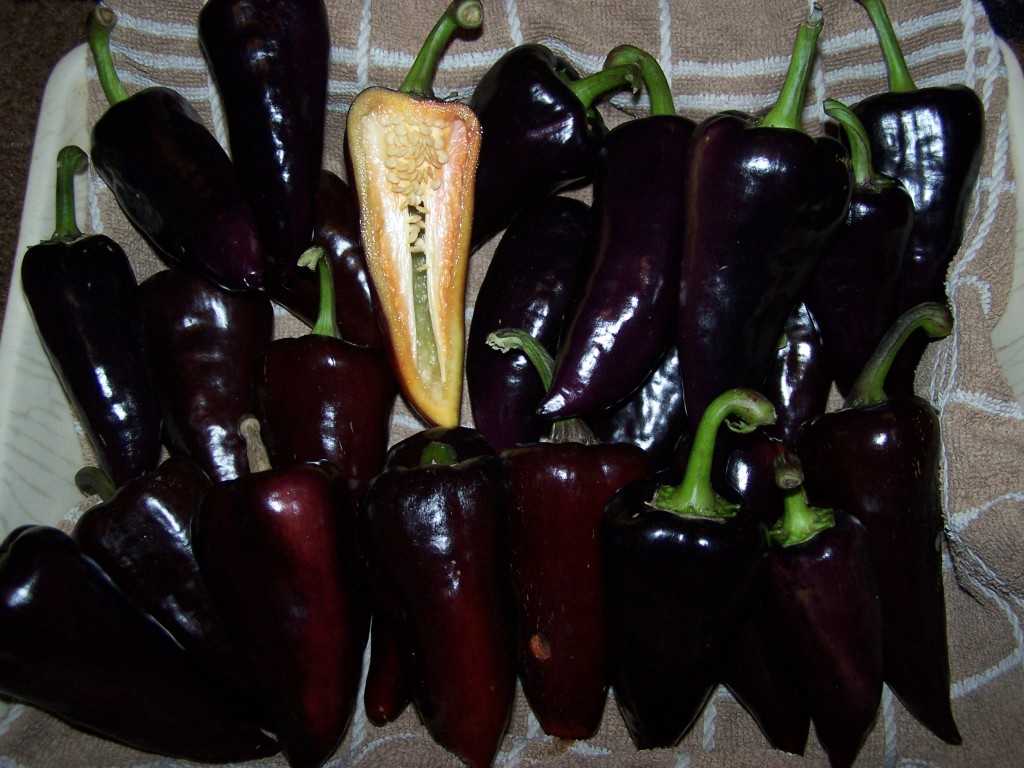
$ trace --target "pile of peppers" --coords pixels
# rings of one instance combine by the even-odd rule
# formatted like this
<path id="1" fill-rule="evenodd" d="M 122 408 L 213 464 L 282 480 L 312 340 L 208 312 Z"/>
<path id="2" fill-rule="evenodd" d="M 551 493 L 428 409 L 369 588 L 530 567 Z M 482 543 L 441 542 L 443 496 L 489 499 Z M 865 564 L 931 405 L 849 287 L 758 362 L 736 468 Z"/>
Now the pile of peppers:
<path id="1" fill-rule="evenodd" d="M 879 35 L 890 88 L 851 106 L 828 98 L 829 130 L 814 136 L 800 122 L 823 19 L 817 6 L 795 31 L 792 59 L 773 106 L 758 116 L 735 109 L 696 120 L 677 113 L 666 74 L 647 52 L 625 43 L 610 50 L 601 70 L 585 74 L 538 42 L 511 48 L 482 76 L 469 101 L 434 96 L 433 79 L 446 48 L 484 23 L 480 0 L 451 0 L 398 88 L 367 87 L 348 108 L 343 178 L 323 167 L 330 38 L 325 0 L 209 0 L 197 18 L 200 44 L 222 96 L 231 147 L 223 149 L 184 96 L 158 85 L 130 93 L 119 80 L 109 45 L 117 17 L 102 4 L 91 12 L 86 32 L 109 108 L 93 127 L 89 151 L 68 146 L 57 159 L 56 233 L 23 257 L 23 287 L 43 345 L 96 453 L 75 482 L 99 501 L 67 529 L 26 524 L 0 544 L 0 695 L 46 710 L 77 728 L 151 753 L 203 762 L 239 762 L 280 752 L 294 768 L 319 768 L 333 756 L 359 706 L 380 727 L 412 708 L 434 741 L 473 768 L 494 763 L 520 690 L 544 733 L 566 741 L 589 739 L 617 709 L 637 750 L 676 747 L 721 685 L 742 704 L 772 748 L 802 755 L 813 732 L 834 768 L 852 766 L 876 721 L 884 685 L 941 742 L 961 744 L 952 704 L 942 576 L 939 417 L 912 385 L 924 346 L 952 332 L 943 278 L 959 244 L 980 161 L 984 113 L 979 97 L 963 85 L 916 88 L 881 0 L 859 0 Z M 90 164 L 164 265 L 141 283 L 118 243 L 77 228 L 74 180 Z M 649 113 L 607 127 L 600 104 L 617 94 L 647 95 Z M 495 245 L 469 326 L 464 321 L 469 260 L 488 242 Z M 422 419 L 422 430 L 391 445 L 391 416 L 399 397 Z M 276 308 L 305 321 L 308 334 L 274 338 Z M 462 424 L 464 384 L 474 423 Z"/>

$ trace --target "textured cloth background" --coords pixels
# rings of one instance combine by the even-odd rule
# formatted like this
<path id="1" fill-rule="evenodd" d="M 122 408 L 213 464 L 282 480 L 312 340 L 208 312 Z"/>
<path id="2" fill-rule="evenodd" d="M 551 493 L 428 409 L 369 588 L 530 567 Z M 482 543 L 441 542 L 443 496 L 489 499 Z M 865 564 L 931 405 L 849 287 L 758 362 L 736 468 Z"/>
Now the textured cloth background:
<path id="1" fill-rule="evenodd" d="M 889 0 L 889 8 L 919 86 L 964 82 L 977 90 L 987 109 L 987 140 L 980 179 L 970 209 L 964 245 L 950 274 L 949 288 L 957 322 L 954 336 L 931 346 L 917 383 L 940 411 L 944 433 L 944 491 L 948 522 L 947 588 L 954 708 L 965 742 L 957 748 L 944 745 L 913 722 L 888 690 L 858 766 L 1018 766 L 1024 745 L 1024 635 L 1020 629 L 1024 609 L 1024 478 L 1024 414 L 996 363 L 988 333 L 1005 308 L 1011 284 L 1015 189 L 1009 162 L 1005 70 L 982 6 L 970 0 Z M 459 38 L 451 46 L 437 78 L 437 94 L 467 98 L 480 74 L 510 45 L 541 41 L 567 57 L 585 74 L 599 68 L 607 51 L 622 42 L 641 46 L 659 58 L 672 84 L 678 111 L 697 119 L 722 109 L 759 110 L 771 104 L 785 70 L 796 26 L 808 13 L 807 0 L 587 0 L 485 0 L 485 26 L 473 39 Z M 611 699 L 599 734 L 591 741 L 566 744 L 543 735 L 521 697 L 496 764 L 568 766 L 753 766 L 828 765 L 812 734 L 804 759 L 771 751 L 748 715 L 723 691 L 711 700 L 701 720 L 677 749 L 636 752 Z M 332 22 L 332 57 L 325 165 L 340 174 L 346 107 L 367 84 L 397 86 L 445 0 L 327 0 Z M 201 0 L 110 0 L 121 21 L 114 35 L 114 56 L 128 91 L 157 83 L 177 89 L 190 99 L 226 144 L 218 100 L 197 43 L 195 26 Z M 886 86 L 875 36 L 861 7 L 851 0 L 825 0 L 819 59 L 807 97 L 806 128 L 819 133 L 825 116 L 819 106 L 827 95 L 851 103 Z M 0 766 L 166 766 L 174 763 L 77 733 L 31 708 L 14 707 L 0 725 Z M 410 710 L 386 729 L 369 725 L 358 706 L 355 719 L 331 766 L 455 766 L 455 759 L 433 744 Z M 121 214 L 103 183 L 92 179 L 88 228 L 109 234 L 126 246 L 142 279 L 162 266 Z M 610 125 L 644 111 L 645 101 L 619 97 L 603 110 Z M 475 256 L 471 268 L 470 303 L 493 250 L 493 244 Z M 400 406 L 393 427 L 396 440 L 423 426 Z M 91 71 L 90 125 L 106 106 Z M 282 312 L 277 333 L 291 336 L 306 329 Z M 282 757 L 260 762 L 264 766 L 285 765 Z"/>

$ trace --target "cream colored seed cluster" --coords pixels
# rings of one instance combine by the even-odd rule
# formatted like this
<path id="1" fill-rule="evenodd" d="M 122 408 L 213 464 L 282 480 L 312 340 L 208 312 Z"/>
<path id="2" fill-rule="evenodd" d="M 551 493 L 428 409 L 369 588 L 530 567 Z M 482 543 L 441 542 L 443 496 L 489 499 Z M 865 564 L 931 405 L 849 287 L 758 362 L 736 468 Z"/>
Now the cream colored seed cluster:
<path id="1" fill-rule="evenodd" d="M 411 254 L 425 254 L 426 247 L 423 235 L 426 228 L 426 217 L 429 213 L 426 201 L 430 191 L 439 189 L 441 184 L 440 170 L 448 160 L 447 148 L 451 129 L 443 120 L 425 118 L 419 121 L 413 121 L 407 118 L 397 120 L 381 117 L 381 124 L 385 131 L 385 155 L 384 164 L 388 171 L 387 177 L 395 192 L 404 199 L 407 210 L 407 236 Z M 426 269 L 425 262 L 420 268 Z"/>

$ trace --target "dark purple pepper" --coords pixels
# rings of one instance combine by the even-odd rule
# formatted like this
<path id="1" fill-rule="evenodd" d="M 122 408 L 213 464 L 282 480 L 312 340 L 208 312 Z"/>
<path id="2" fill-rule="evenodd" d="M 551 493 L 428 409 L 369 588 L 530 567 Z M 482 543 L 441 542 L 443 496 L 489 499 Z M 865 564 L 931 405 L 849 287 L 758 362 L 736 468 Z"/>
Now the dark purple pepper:
<path id="1" fill-rule="evenodd" d="M 670 87 L 659 65 L 651 56 L 631 46 L 622 46 L 608 54 L 606 69 L 630 63 L 641 69 L 652 103 L 651 116 L 629 120 L 608 132 L 594 175 L 594 257 L 588 281 L 558 352 L 552 384 L 540 406 L 539 413 L 548 418 L 579 416 L 616 404 L 633 393 L 656 366 L 676 334 L 680 253 L 683 240 L 683 212 L 688 144 L 695 122 L 675 114 Z"/>
<path id="2" fill-rule="evenodd" d="M 949 335 L 953 319 L 944 304 L 925 304 L 900 316 L 853 387 L 844 407 L 818 417 L 802 427 L 797 448 L 806 472 L 807 490 L 815 502 L 841 507 L 863 522 L 871 547 L 883 615 L 884 679 L 910 713 L 944 742 L 958 745 L 962 740 L 952 713 L 941 546 L 944 524 L 940 487 L 941 439 L 939 419 L 932 404 L 914 395 L 887 397 L 882 386 L 886 371 L 907 337 L 922 329 L 930 339 Z"/>
<path id="3" fill-rule="evenodd" d="M 509 224 L 496 248 L 476 298 L 466 351 L 466 380 L 475 426 L 497 452 L 516 444 L 534 442 L 546 434 L 550 422 L 535 413 L 544 395 L 544 387 L 526 356 L 518 351 L 500 352 L 487 345 L 486 337 L 502 327 L 520 328 L 553 354 L 557 349 L 570 311 L 583 285 L 590 264 L 586 247 L 591 227 L 591 207 L 575 198 L 554 196 L 528 206 Z"/>
<path id="4" fill-rule="evenodd" d="M 22 526 L 12 531 L 0 546 L 0 691 L 5 697 L 35 706 L 78 728 L 147 752 L 205 762 L 241 762 L 275 754 L 278 745 L 242 714 L 245 709 L 160 626 L 128 599 L 62 530 L 46 526 Z"/>
<path id="5" fill-rule="evenodd" d="M 165 87 L 154 86 L 129 95 L 120 84 L 111 61 L 108 38 L 117 18 L 110 9 L 99 4 L 89 16 L 89 40 L 100 79 L 111 105 L 92 127 L 91 155 L 94 168 L 112 192 L 124 214 L 167 262 L 184 266 L 230 290 L 251 291 L 263 285 L 264 251 L 257 230 L 257 222 L 229 157 L 193 107 L 180 94 Z"/>
<path id="6" fill-rule="evenodd" d="M 860 121 L 842 104 L 834 100 L 826 100 L 825 110 L 843 125 L 849 146 L 854 173 L 854 185 L 847 217 L 830 243 L 805 293 L 805 300 L 818 326 L 828 365 L 840 394 L 846 395 L 884 335 L 898 316 L 895 295 L 900 272 L 915 216 L 913 200 L 900 182 L 874 170 L 868 140 Z"/>
<path id="7" fill-rule="evenodd" d="M 775 106 L 761 119 L 729 111 L 709 117 L 698 126 L 691 141 L 680 296 L 678 342 L 688 418 L 695 425 L 707 403 L 722 391 L 731 387 L 763 388 L 785 325 L 820 257 L 824 245 L 845 216 L 852 191 L 847 152 L 835 138 L 811 136 L 799 129 L 805 86 L 821 26 L 820 14 L 814 11 L 809 21 L 799 26 L 790 69 Z"/>
<path id="8" fill-rule="evenodd" d="M 888 90 L 868 97 L 852 107 L 869 135 L 874 166 L 880 172 L 901 182 L 913 199 L 915 215 L 898 282 L 896 308 L 897 315 L 925 302 L 947 303 L 946 274 L 962 242 L 966 210 L 973 194 L 980 167 L 985 131 L 984 107 L 976 92 L 963 84 L 919 88 L 913 81 L 882 0 L 857 0 L 866 9 L 882 45 L 889 82 Z M 917 365 L 929 340 L 920 334 L 906 343 L 899 357 L 894 361 L 888 385 L 892 394 L 912 394 Z"/>
<path id="9" fill-rule="evenodd" d="M 299 257 L 311 242 L 317 186 L 323 155 L 330 40 L 327 10 L 323 0 L 214 0 L 203 5 L 198 16 L 198 37 L 222 99 L 232 159 L 239 179 L 254 212 L 267 259 L 267 281 L 289 284 Z"/>
<path id="10" fill-rule="evenodd" d="M 338 328 L 342 338 L 354 344 L 377 349 L 384 348 L 376 313 L 376 302 L 361 243 L 358 206 L 353 192 L 348 184 L 331 171 L 325 169 L 321 171 L 317 195 L 312 244 L 323 249 L 332 266 Z M 305 270 L 297 270 L 293 275 L 290 285 L 286 287 L 272 281 L 267 289 L 273 299 L 309 326 L 313 326 L 320 311 L 320 282 L 318 276 Z"/>
<path id="11" fill-rule="evenodd" d="M 83 170 L 88 159 L 79 147 L 67 147 L 58 154 L 56 230 L 52 238 L 27 249 L 20 268 L 23 290 L 41 342 L 58 377 L 95 450 L 99 465 L 119 485 L 156 467 L 160 457 L 160 409 L 155 390 L 144 331 L 143 310 L 135 275 L 123 248 L 105 235 L 84 235 L 77 228 L 74 211 L 73 183 L 75 174 Z"/>
<path id="12" fill-rule="evenodd" d="M 272 725 L 288 763 L 295 768 L 319 768 L 333 754 L 349 726 L 357 699 L 370 617 L 356 584 L 354 516 L 341 472 L 329 463 L 305 463 L 272 470 L 259 449 L 256 419 L 246 419 L 240 427 L 253 451 L 250 475 L 215 485 L 203 496 L 193 524 L 195 552 L 214 599 L 240 652 L 245 656 L 264 695 Z"/>
<path id="13" fill-rule="evenodd" d="M 722 422 L 732 429 L 753 429 L 774 419 L 769 400 L 748 390 L 729 390 L 712 403 L 697 429 L 682 482 L 673 486 L 662 485 L 657 478 L 627 484 L 611 500 L 605 510 L 601 534 L 612 661 L 612 685 L 618 706 L 634 744 L 641 749 L 674 747 L 690 730 L 723 674 L 722 664 L 739 628 L 769 547 L 765 530 L 760 521 L 718 495 L 711 487 L 711 462 L 716 434 Z"/>
<path id="14" fill-rule="evenodd" d="M 270 300 L 261 293 L 229 292 L 197 275 L 180 268 L 160 271 L 140 283 L 145 313 L 147 337 L 164 415 L 164 439 L 172 452 L 191 456 L 216 483 L 249 473 L 244 441 L 236 429 L 241 416 L 254 412 L 253 378 L 259 356 L 273 338 L 273 310 Z"/>

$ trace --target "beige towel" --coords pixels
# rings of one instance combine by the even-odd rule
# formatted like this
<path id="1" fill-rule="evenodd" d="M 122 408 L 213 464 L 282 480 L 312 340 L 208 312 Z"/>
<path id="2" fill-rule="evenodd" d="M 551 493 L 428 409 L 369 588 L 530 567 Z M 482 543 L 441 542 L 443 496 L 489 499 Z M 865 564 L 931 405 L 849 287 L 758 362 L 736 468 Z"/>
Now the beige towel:
<path id="1" fill-rule="evenodd" d="M 992 768 L 1024 764 L 1024 635 L 1021 624 L 1024 589 L 1024 415 L 996 363 L 989 334 L 1006 306 L 1011 283 L 1014 219 L 1014 186 L 1008 151 L 1006 75 L 997 45 L 980 4 L 971 0 L 890 0 L 889 9 L 919 85 L 967 83 L 981 95 L 987 111 L 987 139 L 980 179 L 968 216 L 965 242 L 951 273 L 949 289 L 957 322 L 955 335 L 932 346 L 917 382 L 940 411 L 945 440 L 944 491 L 948 522 L 947 586 L 954 708 L 965 741 L 961 747 L 945 746 L 910 719 L 888 690 L 858 766 L 966 766 Z M 796 25 L 807 16 L 808 0 L 485 0 L 485 23 L 478 37 L 454 41 L 437 76 L 437 92 L 467 98 L 480 74 L 510 45 L 541 41 L 567 57 L 584 73 L 599 69 L 605 53 L 617 44 L 632 43 L 654 53 L 669 75 L 678 111 L 696 119 L 723 109 L 759 110 L 771 102 L 784 72 Z M 677 749 L 637 753 L 611 700 L 600 733 L 590 741 L 566 745 L 543 735 L 520 696 L 511 728 L 496 760 L 498 765 L 593 766 L 749 766 L 828 765 L 812 735 L 805 759 L 772 752 L 749 718 L 728 694 L 718 691 L 694 729 Z M 325 165 L 340 173 L 346 108 L 356 93 L 369 84 L 396 86 L 445 0 L 329 0 L 333 48 Z M 194 103 L 223 141 L 226 136 L 217 98 L 196 41 L 195 24 L 202 0 L 110 0 L 121 21 L 114 35 L 114 55 L 128 90 L 157 83 L 179 89 Z M 854 0 L 825 0 L 820 56 L 807 97 L 806 126 L 819 133 L 824 119 L 820 104 L 827 95 L 850 103 L 884 87 L 884 72 L 866 14 Z M 16 766 L 151 766 L 171 763 L 80 734 L 31 708 L 15 707 L 0 725 L 0 752 Z M 445 766 L 457 762 L 432 742 L 410 711 L 388 728 L 373 727 L 358 708 L 351 729 L 330 765 Z M 115 236 L 132 254 L 141 279 L 160 267 L 159 262 L 127 224 L 103 183 L 92 179 L 89 228 Z M 611 125 L 644 111 L 645 101 L 618 96 L 603 112 Z M 494 244 L 473 258 L 469 296 L 472 301 Z M 422 427 L 403 407 L 395 417 L 394 440 Z M 106 106 L 91 70 L 90 125 Z M 299 334 L 304 328 L 282 313 L 278 333 Z M 260 765 L 285 765 L 280 757 Z"/>

